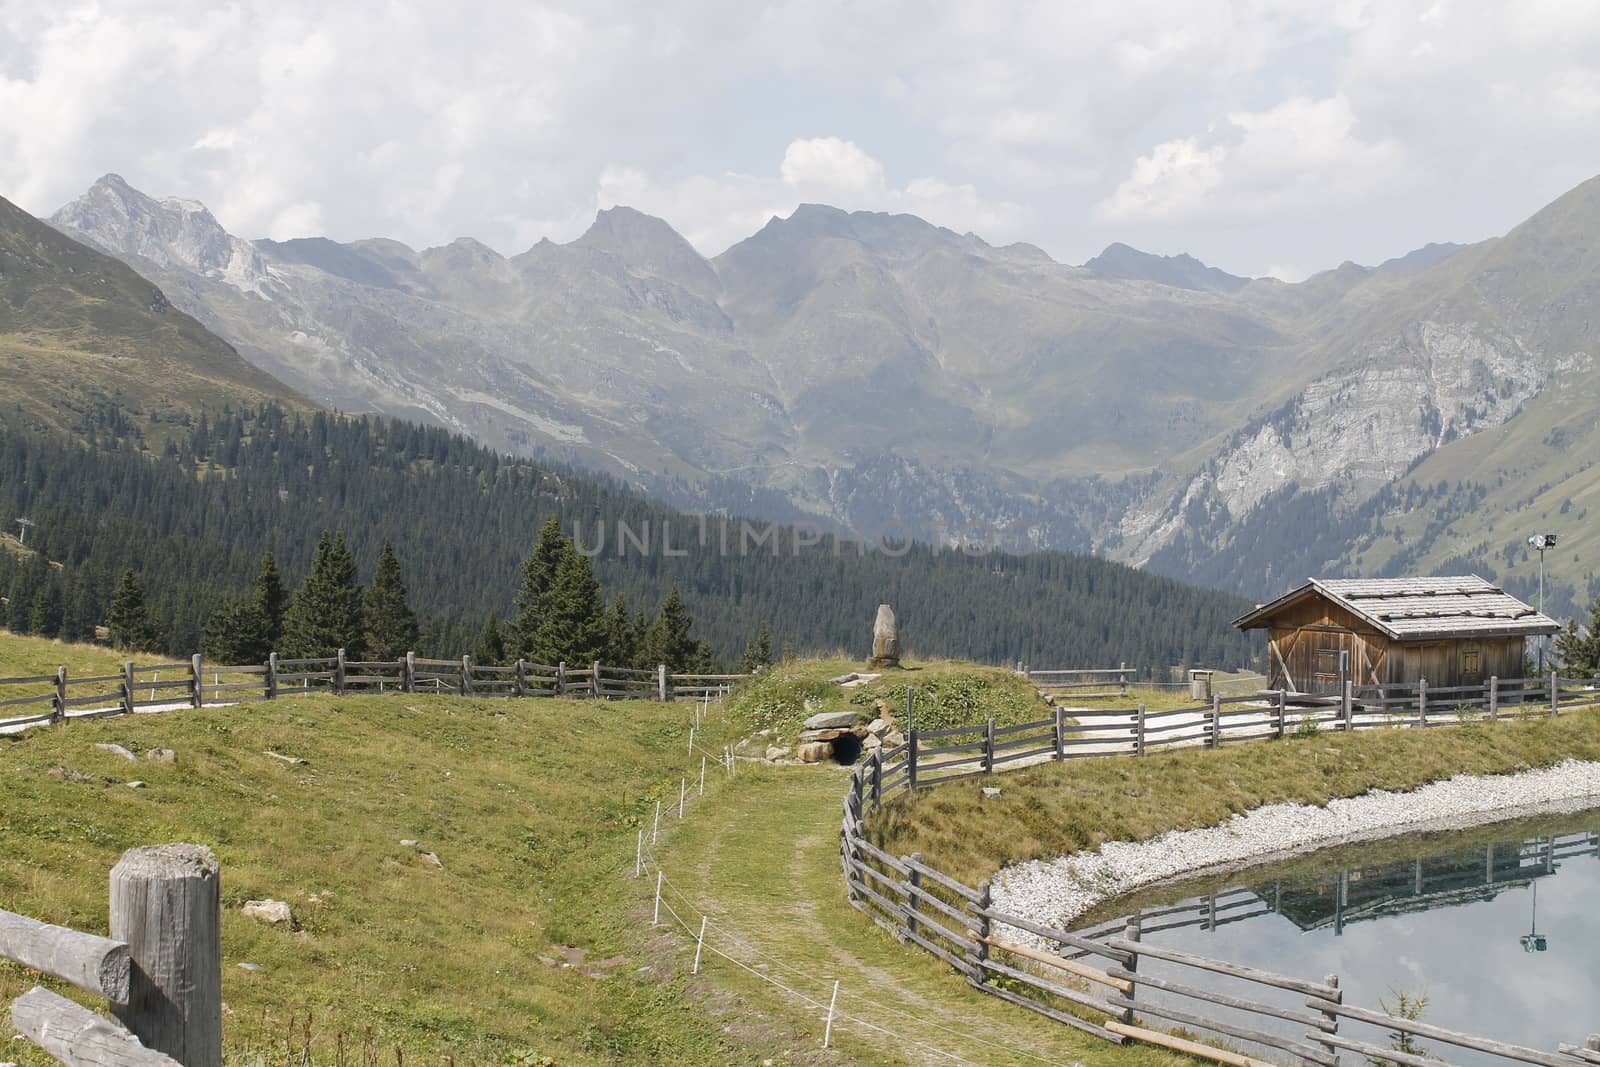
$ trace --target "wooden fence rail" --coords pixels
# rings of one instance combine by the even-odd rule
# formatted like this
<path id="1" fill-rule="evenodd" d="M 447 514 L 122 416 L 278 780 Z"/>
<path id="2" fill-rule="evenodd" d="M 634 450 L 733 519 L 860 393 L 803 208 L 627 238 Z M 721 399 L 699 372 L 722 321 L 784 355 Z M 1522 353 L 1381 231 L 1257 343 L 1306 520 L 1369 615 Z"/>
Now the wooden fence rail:
<path id="1" fill-rule="evenodd" d="M 38 986 L 12 1002 L 11 1015 L 16 1030 L 60 1061 L 76 1067 L 220 1067 L 222 1060 L 222 1019 L 219 868 L 210 850 L 198 845 L 177 844 L 130 849 L 112 869 L 110 879 L 110 938 L 85 934 L 0 910 L 0 956 L 34 968 L 108 1000 L 114 1019 L 102 1018 L 83 1006 Z"/>

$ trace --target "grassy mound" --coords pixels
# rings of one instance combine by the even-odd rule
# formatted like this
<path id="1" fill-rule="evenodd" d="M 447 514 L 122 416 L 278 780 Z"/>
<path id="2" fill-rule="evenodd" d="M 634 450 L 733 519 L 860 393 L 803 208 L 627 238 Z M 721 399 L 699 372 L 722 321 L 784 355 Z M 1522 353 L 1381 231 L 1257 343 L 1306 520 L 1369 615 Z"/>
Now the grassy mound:
<path id="1" fill-rule="evenodd" d="M 1233 814 L 1278 801 L 1317 804 L 1378 789 L 1403 791 L 1458 774 L 1503 774 L 1552 765 L 1571 758 L 1600 761 L 1600 708 L 1590 708 L 1553 719 L 1508 720 L 1423 731 L 1391 730 L 1315 734 L 1211 750 L 1189 749 L 1142 758 L 1111 756 L 1044 764 L 1009 774 L 936 786 L 913 797 L 897 796 L 869 824 L 876 844 L 898 855 L 921 851 L 927 862 L 973 886 L 1010 864 L 1067 855 L 1112 840 L 1147 840 L 1165 832 L 1213 825 Z M 982 797 L 984 785 L 1002 787 L 1000 798 Z"/>

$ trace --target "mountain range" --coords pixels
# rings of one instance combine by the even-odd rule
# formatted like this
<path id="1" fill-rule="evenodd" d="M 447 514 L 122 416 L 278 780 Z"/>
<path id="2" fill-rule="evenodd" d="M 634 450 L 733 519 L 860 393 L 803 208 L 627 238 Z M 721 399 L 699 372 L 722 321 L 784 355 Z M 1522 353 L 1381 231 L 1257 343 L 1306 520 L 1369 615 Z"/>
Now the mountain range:
<path id="1" fill-rule="evenodd" d="M 1348 263 L 1296 284 L 1232 276 L 1188 256 L 1161 257 L 1116 244 L 1081 267 L 1059 263 L 1029 244 L 998 246 L 909 217 L 806 205 L 708 260 L 663 221 L 623 207 L 602 211 L 582 237 L 506 257 L 469 238 L 419 252 L 395 241 L 248 241 L 228 233 L 200 203 L 149 197 L 109 174 L 49 220 L 61 232 L 121 259 L 256 367 L 324 406 L 432 421 L 504 450 L 606 470 L 669 503 L 818 520 L 863 533 L 894 523 L 921 536 L 1004 529 L 1009 540 L 1100 554 L 1259 597 L 1310 574 L 1400 573 L 1452 564 L 1529 590 L 1534 566 L 1521 543 L 1533 524 L 1565 534 L 1550 603 L 1556 611 L 1596 592 L 1600 540 L 1579 517 L 1600 502 L 1596 297 L 1600 296 L 1600 179 L 1582 185 L 1503 237 L 1469 246 L 1433 245 L 1371 269 Z"/>

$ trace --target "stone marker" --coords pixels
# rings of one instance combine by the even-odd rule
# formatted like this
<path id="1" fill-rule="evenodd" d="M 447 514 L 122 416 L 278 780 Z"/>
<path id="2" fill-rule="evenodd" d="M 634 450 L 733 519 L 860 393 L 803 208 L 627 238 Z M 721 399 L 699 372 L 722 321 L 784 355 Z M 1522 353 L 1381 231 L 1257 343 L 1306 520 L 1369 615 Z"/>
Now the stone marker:
<path id="1" fill-rule="evenodd" d="M 807 731 L 824 730 L 848 730 L 854 727 L 859 716 L 855 711 L 820 712 L 809 717 L 803 722 L 803 729 Z"/>
<path id="2" fill-rule="evenodd" d="M 897 622 L 892 608 L 887 604 L 879 604 L 874 626 L 871 665 L 876 668 L 898 667 L 900 663 L 900 643 Z"/>

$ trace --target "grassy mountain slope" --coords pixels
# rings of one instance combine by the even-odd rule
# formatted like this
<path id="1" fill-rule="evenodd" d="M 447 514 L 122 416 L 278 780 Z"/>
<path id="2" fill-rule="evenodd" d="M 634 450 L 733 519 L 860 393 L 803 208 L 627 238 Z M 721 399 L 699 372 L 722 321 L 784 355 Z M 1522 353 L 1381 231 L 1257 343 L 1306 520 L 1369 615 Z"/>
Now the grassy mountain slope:
<path id="1" fill-rule="evenodd" d="M 265 373 L 244 361 L 231 347 L 171 304 L 158 288 L 119 261 L 80 244 L 0 198 L 0 379 L 8 399 L 0 407 L 0 420 L 14 426 L 77 430 L 95 407 L 113 402 L 131 418 L 153 422 L 202 410 L 273 401 L 297 405 L 304 402 Z"/>

